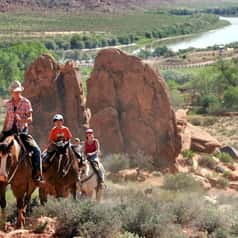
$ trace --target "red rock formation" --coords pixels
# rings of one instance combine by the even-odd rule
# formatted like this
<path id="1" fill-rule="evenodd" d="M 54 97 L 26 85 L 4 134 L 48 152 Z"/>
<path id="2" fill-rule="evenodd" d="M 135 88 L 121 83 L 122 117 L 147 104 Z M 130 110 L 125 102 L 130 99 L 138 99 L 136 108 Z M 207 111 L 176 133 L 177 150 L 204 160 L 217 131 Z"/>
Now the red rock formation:
<path id="1" fill-rule="evenodd" d="M 176 112 L 177 127 L 182 141 L 182 151 L 185 150 L 191 149 L 196 152 L 212 153 L 214 152 L 216 148 L 220 148 L 221 144 L 213 137 L 208 133 L 197 126 L 191 125 L 193 124 L 188 123 L 187 114 L 187 110 L 183 110 L 181 109 Z"/>
<path id="2" fill-rule="evenodd" d="M 148 65 L 143 63 L 139 58 L 128 55 L 117 49 L 106 49 L 98 53 L 93 71 L 90 78 L 87 82 L 88 90 L 88 105 L 92 112 L 91 126 L 95 129 L 96 136 L 100 139 L 104 152 L 109 153 L 125 152 L 133 154 L 139 150 L 143 151 L 147 154 L 152 156 L 157 164 L 162 167 L 173 167 L 176 157 L 180 150 L 180 141 L 177 132 L 175 116 L 170 104 L 166 86 L 164 80 L 151 69 Z"/>
<path id="3" fill-rule="evenodd" d="M 50 55 L 42 55 L 31 64 L 25 74 L 25 80 L 24 85 L 25 89 L 24 93 L 27 98 L 29 98 L 32 103 L 33 109 L 33 122 L 32 133 L 40 143 L 41 145 L 47 143 L 49 131 L 53 125 L 52 118 L 55 113 L 62 113 L 65 119 L 65 123 L 71 130 L 74 136 L 80 137 L 84 136 L 84 128 L 89 122 L 88 110 L 86 107 L 86 100 L 83 91 L 79 71 L 71 61 L 62 66 L 60 66 Z"/>

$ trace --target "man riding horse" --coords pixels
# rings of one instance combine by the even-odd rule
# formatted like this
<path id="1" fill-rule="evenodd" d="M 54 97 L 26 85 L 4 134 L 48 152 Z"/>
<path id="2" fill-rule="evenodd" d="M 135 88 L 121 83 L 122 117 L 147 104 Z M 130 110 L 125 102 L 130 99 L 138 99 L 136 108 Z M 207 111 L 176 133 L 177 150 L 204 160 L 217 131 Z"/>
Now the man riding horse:
<path id="1" fill-rule="evenodd" d="M 3 142 L 8 136 L 15 135 L 25 153 L 31 154 L 32 166 L 33 167 L 32 172 L 32 178 L 37 184 L 42 181 L 41 162 L 41 152 L 39 147 L 36 142 L 30 134 L 28 134 L 28 127 L 29 123 L 32 123 L 32 109 L 31 102 L 26 98 L 21 95 L 24 89 L 20 82 L 15 81 L 9 86 L 9 91 L 11 95 L 11 99 L 7 101 L 6 106 L 6 115 L 2 131 L 0 135 L 0 142 Z"/>

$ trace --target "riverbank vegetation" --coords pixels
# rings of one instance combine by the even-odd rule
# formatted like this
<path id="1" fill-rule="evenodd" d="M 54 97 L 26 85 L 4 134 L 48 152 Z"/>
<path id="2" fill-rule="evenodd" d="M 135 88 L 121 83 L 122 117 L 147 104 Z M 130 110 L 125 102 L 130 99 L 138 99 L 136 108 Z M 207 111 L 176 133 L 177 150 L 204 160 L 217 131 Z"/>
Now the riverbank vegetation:
<path id="1" fill-rule="evenodd" d="M 223 61 L 221 57 L 215 65 L 207 67 L 177 70 L 162 70 L 162 74 L 167 82 L 170 89 L 171 99 L 175 107 L 181 107 L 186 105 L 192 106 L 194 113 L 210 114 L 219 113 L 229 111 L 238 111 L 238 60 L 234 59 L 227 61 Z"/>
<path id="2" fill-rule="evenodd" d="M 231 6 L 229 7 L 218 7 L 202 9 L 199 10 L 198 8 L 197 10 L 186 8 L 181 8 L 173 9 L 169 10 L 170 13 L 174 15 L 191 15 L 200 13 L 213 14 L 221 16 L 237 16 L 238 14 L 238 6 Z"/>
<path id="3" fill-rule="evenodd" d="M 21 13 L 0 13 L 0 32 L 0 41 L 6 41 L 27 40 L 35 38 L 44 40 L 47 48 L 54 49 L 74 49 L 93 48 L 109 46 L 113 46 L 119 44 L 128 44 L 148 39 L 156 39 L 170 36 L 181 35 L 210 30 L 228 24 L 226 21 L 220 20 L 217 16 L 206 14 L 193 14 L 189 16 L 179 16 L 171 14 L 166 10 L 161 11 L 148 11 L 142 12 L 113 14 L 87 13 L 78 15 L 76 14 L 68 15 L 62 12 L 42 14 L 38 13 L 23 14 Z M 71 31 L 77 34 L 72 36 Z"/>

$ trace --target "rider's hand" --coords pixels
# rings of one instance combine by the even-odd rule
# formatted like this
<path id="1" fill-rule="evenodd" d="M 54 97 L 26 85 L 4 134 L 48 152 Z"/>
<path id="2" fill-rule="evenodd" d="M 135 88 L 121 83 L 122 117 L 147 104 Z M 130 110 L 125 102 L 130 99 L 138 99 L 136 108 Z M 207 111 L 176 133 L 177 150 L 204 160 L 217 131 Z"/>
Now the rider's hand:
<path id="1" fill-rule="evenodd" d="M 21 120 L 22 122 L 22 119 L 19 114 L 15 114 L 15 116 L 16 120 L 20 122 Z"/>

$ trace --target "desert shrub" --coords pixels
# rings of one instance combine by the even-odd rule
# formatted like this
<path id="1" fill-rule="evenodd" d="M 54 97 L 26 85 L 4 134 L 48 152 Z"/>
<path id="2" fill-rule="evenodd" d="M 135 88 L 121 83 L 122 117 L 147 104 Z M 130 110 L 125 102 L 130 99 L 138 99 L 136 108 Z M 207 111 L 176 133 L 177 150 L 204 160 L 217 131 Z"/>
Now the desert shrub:
<path id="1" fill-rule="evenodd" d="M 174 175 L 168 175 L 165 177 L 164 186 L 165 189 L 177 191 L 197 191 L 202 190 L 201 184 L 193 178 L 190 174 L 184 173 L 178 173 Z"/>
<path id="2" fill-rule="evenodd" d="M 209 205 L 211 206 L 204 206 L 204 209 L 198 213 L 194 225 L 195 223 L 196 228 L 202 231 L 207 231 L 209 235 L 210 234 L 214 232 L 218 229 L 221 228 L 225 228 L 228 223 L 229 225 L 229 222 L 228 217 L 224 216 L 226 215 L 220 211 L 217 207 L 213 206 Z"/>
<path id="3" fill-rule="evenodd" d="M 227 238 L 231 237 L 229 233 L 226 229 L 220 228 L 217 229 L 212 233 L 210 237 L 213 238 Z"/>
<path id="4" fill-rule="evenodd" d="M 204 200 L 200 198 L 199 199 L 197 195 L 190 195 L 178 194 L 180 195 L 175 195 L 173 200 L 170 202 L 169 203 L 169 209 L 172 214 L 174 218 L 174 221 L 175 223 L 183 225 L 188 224 L 193 220 L 195 219 L 197 215 L 204 205 Z"/>
<path id="5" fill-rule="evenodd" d="M 135 154 L 130 157 L 130 166 L 131 168 L 135 168 L 135 167 L 147 170 L 152 171 L 156 168 L 156 166 L 152 157 L 148 155 L 147 155 L 142 151 L 137 151 Z"/>
<path id="6" fill-rule="evenodd" d="M 203 167 L 206 167 L 210 169 L 215 169 L 217 163 L 215 159 L 211 156 L 209 155 L 204 156 L 206 155 L 202 156 L 199 160 L 199 165 Z"/>
<path id="7" fill-rule="evenodd" d="M 220 161 L 224 163 L 233 163 L 234 161 L 232 157 L 227 153 L 221 152 L 217 153 L 214 155 L 218 158 L 219 158 Z"/>
<path id="8" fill-rule="evenodd" d="M 52 217 L 57 217 L 60 224 L 57 229 L 56 234 L 59 237 L 72 237 L 78 235 L 87 238 L 107 238 L 114 237 L 120 229 L 121 225 L 120 221 L 118 217 L 113 210 L 112 207 L 101 204 L 100 205 L 94 202 L 88 201 L 76 201 L 69 199 L 68 200 L 62 199 L 58 200 L 54 199 L 50 199 L 44 207 L 40 207 L 34 210 L 34 216 L 38 216 L 42 215 Z"/>
<path id="9" fill-rule="evenodd" d="M 121 170 L 130 168 L 130 159 L 128 155 L 124 154 L 115 154 L 111 155 L 106 158 L 105 159 L 104 164 L 106 171 L 108 171 L 114 173 L 115 173 Z"/>
<path id="10" fill-rule="evenodd" d="M 117 212 L 120 216 L 122 224 L 122 228 L 126 231 L 136 234 L 143 237 L 159 237 L 160 234 L 167 229 L 167 225 L 172 224 L 173 218 L 171 213 L 168 208 L 167 204 L 161 201 L 160 203 L 157 199 L 148 198 L 142 193 L 138 193 L 136 197 L 130 197 L 129 195 L 130 199 L 126 198 L 123 202 L 116 207 Z"/>

